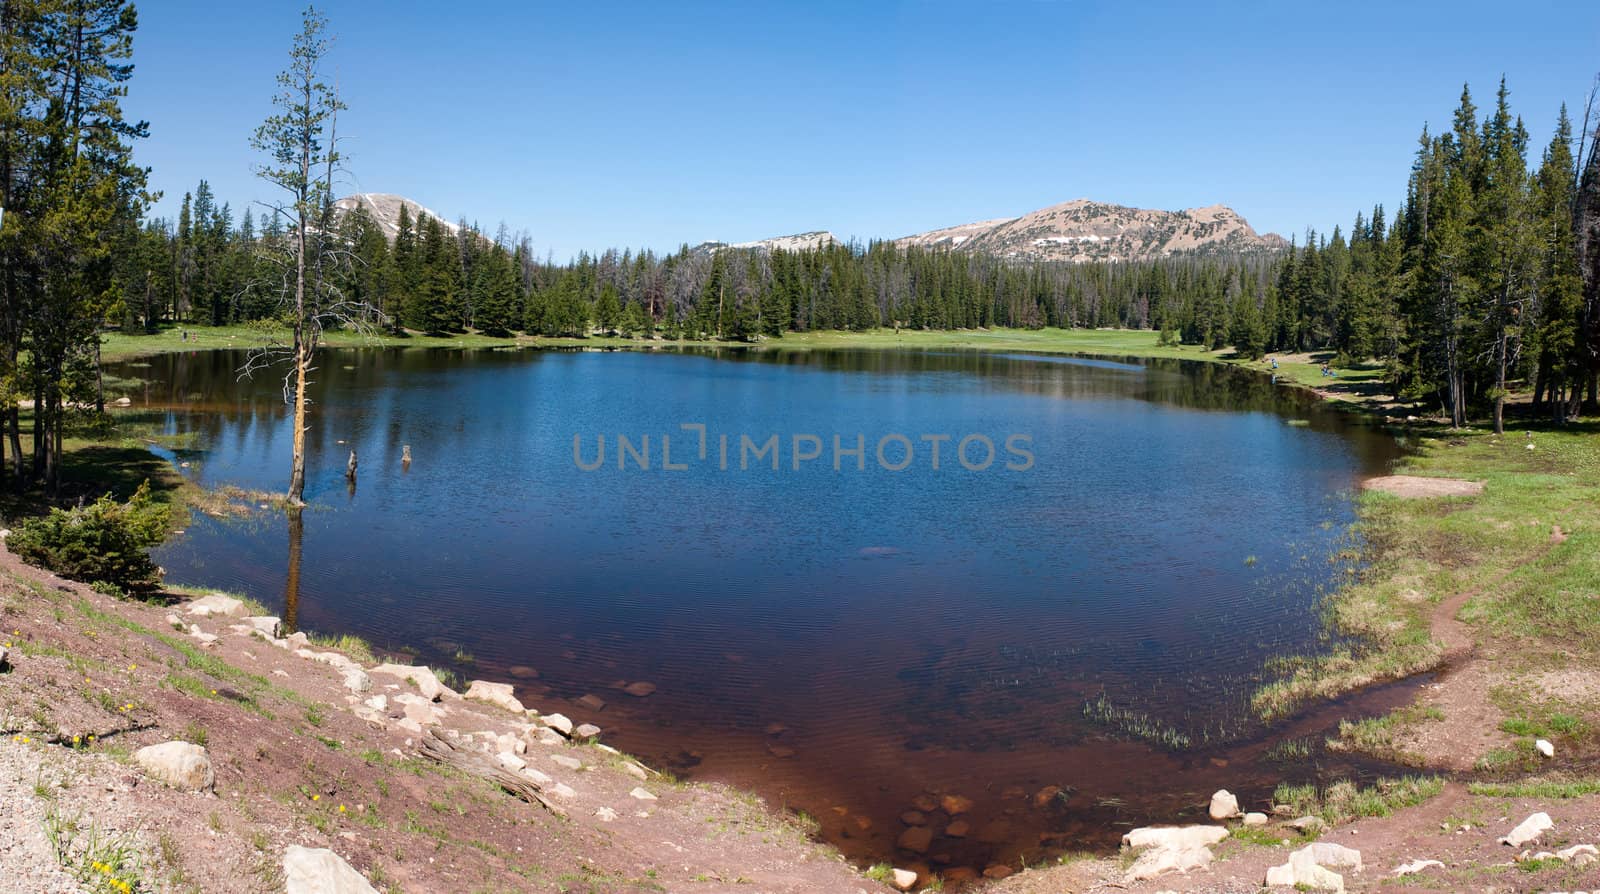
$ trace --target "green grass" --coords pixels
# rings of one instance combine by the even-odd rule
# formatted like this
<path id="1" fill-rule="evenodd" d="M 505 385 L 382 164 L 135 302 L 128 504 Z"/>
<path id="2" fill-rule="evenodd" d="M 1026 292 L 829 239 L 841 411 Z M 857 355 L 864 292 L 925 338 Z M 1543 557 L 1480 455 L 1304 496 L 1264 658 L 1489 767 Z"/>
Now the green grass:
<path id="1" fill-rule="evenodd" d="M 1485 491 L 1476 497 L 1408 500 L 1370 491 L 1359 496 L 1357 533 L 1365 540 L 1365 567 L 1327 603 L 1328 623 L 1350 641 L 1320 655 L 1282 658 L 1267 668 L 1277 678 L 1257 691 L 1252 701 L 1257 714 L 1269 720 L 1285 716 L 1308 702 L 1437 667 L 1445 650 L 1431 632 L 1431 614 L 1441 601 L 1460 592 L 1474 594 L 1458 615 L 1480 638 L 1500 642 L 1519 654 L 1567 654 L 1576 662 L 1600 657 L 1600 440 L 1594 422 L 1554 430 L 1513 426 L 1500 438 L 1484 430 L 1436 431 L 1412 439 L 1417 451 L 1396 471 L 1408 474 L 1462 478 L 1485 482 Z M 1569 535 L 1561 544 L 1550 542 L 1554 524 Z"/>
<path id="2" fill-rule="evenodd" d="M 1566 800 L 1600 793 L 1600 778 L 1579 778 L 1568 780 L 1525 780 L 1513 782 L 1477 782 L 1468 784 L 1469 792 L 1474 795 L 1501 798 L 1520 798 L 1550 800 Z"/>
<path id="3" fill-rule="evenodd" d="M 1328 743 L 1331 750 L 1355 751 L 1387 759 L 1396 763 L 1420 767 L 1426 763 L 1426 756 L 1404 751 L 1396 742 L 1397 736 L 1416 725 L 1444 720 L 1444 713 L 1437 707 L 1414 705 L 1401 708 L 1381 717 L 1367 718 L 1357 721 L 1340 720 L 1338 737 Z"/>
<path id="4" fill-rule="evenodd" d="M 1361 787 L 1345 779 L 1326 786 L 1280 784 L 1274 793 L 1273 803 L 1288 805 L 1296 815 L 1314 815 L 1332 826 L 1358 818 L 1390 816 L 1396 810 L 1418 804 L 1438 795 L 1443 790 L 1444 780 L 1436 776 L 1408 776 L 1397 779 L 1381 778 L 1371 786 Z"/>

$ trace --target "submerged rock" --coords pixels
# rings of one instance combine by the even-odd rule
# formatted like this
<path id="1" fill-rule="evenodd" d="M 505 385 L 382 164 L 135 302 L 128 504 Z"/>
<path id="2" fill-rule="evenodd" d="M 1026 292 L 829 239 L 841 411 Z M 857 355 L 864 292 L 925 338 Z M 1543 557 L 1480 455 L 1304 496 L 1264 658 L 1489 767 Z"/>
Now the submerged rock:
<path id="1" fill-rule="evenodd" d="M 628 694 L 635 697 L 646 697 L 654 693 L 657 688 L 653 683 L 641 681 L 627 684 L 622 690 Z"/>
<path id="2" fill-rule="evenodd" d="M 932 842 L 933 836 L 932 830 L 926 826 L 910 826 L 903 831 L 897 840 L 896 845 L 900 849 L 920 854 L 927 851 Z"/>

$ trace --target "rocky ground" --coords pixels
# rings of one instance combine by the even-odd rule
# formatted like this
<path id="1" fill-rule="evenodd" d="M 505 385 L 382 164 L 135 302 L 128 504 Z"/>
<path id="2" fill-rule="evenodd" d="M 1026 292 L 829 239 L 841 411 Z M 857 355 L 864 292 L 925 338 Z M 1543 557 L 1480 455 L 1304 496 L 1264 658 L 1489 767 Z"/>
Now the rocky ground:
<path id="1" fill-rule="evenodd" d="M 249 618 L 250 608 L 219 599 L 153 604 L 113 598 L 20 564 L 0 547 L 0 624 L 5 660 L 0 671 L 0 892 L 96 891 L 269 892 L 296 890 L 291 848 L 323 876 L 348 863 L 377 890 L 420 892 L 581 891 L 886 891 L 811 838 L 804 821 L 723 787 L 678 784 L 605 747 L 603 731 L 587 739 L 562 718 L 523 711 L 499 687 L 479 687 L 471 700 L 439 686 L 427 670 L 387 672 L 294 637 L 276 639 L 273 619 Z M 142 750 L 172 740 L 202 746 L 210 770 L 160 761 Z M 424 755 L 429 740 L 443 743 L 444 763 Z M 317 865 L 318 850 L 331 849 L 337 860 Z M 298 890 L 370 890 L 355 886 Z"/>

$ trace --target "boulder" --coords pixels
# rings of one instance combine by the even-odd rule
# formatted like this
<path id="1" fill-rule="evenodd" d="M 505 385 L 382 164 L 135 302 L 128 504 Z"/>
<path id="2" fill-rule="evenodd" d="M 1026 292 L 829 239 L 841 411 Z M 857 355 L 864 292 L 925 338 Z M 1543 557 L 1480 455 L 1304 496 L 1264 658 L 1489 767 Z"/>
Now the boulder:
<path id="1" fill-rule="evenodd" d="M 508 770 L 515 772 L 525 769 L 527 765 L 523 759 L 514 753 L 507 751 L 501 752 L 497 755 L 497 760 L 499 764 Z"/>
<path id="2" fill-rule="evenodd" d="M 641 780 L 647 779 L 649 775 L 648 770 L 644 767 L 636 762 L 629 760 L 622 761 L 622 769 L 631 776 Z"/>
<path id="3" fill-rule="evenodd" d="M 1032 803 L 1035 808 L 1042 809 L 1046 807 L 1060 795 L 1063 790 L 1060 786 L 1050 785 L 1040 789 L 1032 796 Z"/>
<path id="4" fill-rule="evenodd" d="M 449 689 L 442 684 L 432 670 L 425 666 L 408 666 L 387 663 L 370 668 L 369 673 L 398 677 L 403 680 L 408 680 L 415 684 L 421 694 L 432 701 L 439 701 Z"/>
<path id="5" fill-rule="evenodd" d="M 282 621 L 277 616 L 255 616 L 243 618 L 243 623 L 269 640 L 277 639 L 281 636 L 282 628 Z"/>
<path id="6" fill-rule="evenodd" d="M 1213 820 L 1220 821 L 1240 816 L 1240 808 L 1236 797 L 1225 789 L 1218 791 L 1212 796 L 1209 807 L 1209 815 Z"/>
<path id="7" fill-rule="evenodd" d="M 623 691 L 629 695 L 642 698 L 652 694 L 657 690 L 655 684 L 647 682 L 640 681 L 631 683 L 623 687 Z"/>
<path id="8" fill-rule="evenodd" d="M 585 723 L 577 726 L 574 731 L 575 738 L 586 739 L 598 737 L 602 732 L 601 728 L 592 724 Z"/>
<path id="9" fill-rule="evenodd" d="M 1280 866 L 1270 867 L 1265 875 L 1265 884 L 1269 887 L 1277 886 L 1290 887 L 1300 890 L 1315 890 L 1341 892 L 1345 890 L 1343 876 L 1318 864 L 1306 848 L 1291 854 L 1289 862 Z"/>
<path id="10" fill-rule="evenodd" d="M 6 647 L 0 645 L 0 671 L 8 667 L 9 651 Z"/>
<path id="11" fill-rule="evenodd" d="M 219 593 L 214 593 L 188 602 L 185 612 L 201 617 L 233 617 L 244 618 L 247 614 L 247 609 L 242 600 Z"/>
<path id="12" fill-rule="evenodd" d="M 300 649 L 308 649 L 310 645 L 309 635 L 302 631 L 297 631 L 284 638 L 285 648 L 297 650 Z"/>
<path id="13" fill-rule="evenodd" d="M 214 789 L 215 777 L 207 751 L 204 747 L 181 741 L 173 741 L 141 748 L 132 755 L 135 763 L 153 777 L 175 788 L 186 790 L 208 791 Z"/>
<path id="14" fill-rule="evenodd" d="M 545 715 L 540 718 L 541 722 L 548 728 L 554 730 L 567 737 L 571 736 L 574 730 L 574 726 L 571 720 L 562 714 L 557 713 Z"/>
<path id="15" fill-rule="evenodd" d="M 1126 874 L 1127 881 L 1138 881 L 1150 879 L 1174 871 L 1180 872 L 1207 867 L 1214 857 L 1208 847 L 1200 845 L 1178 847 L 1155 847 L 1144 851 L 1128 870 Z"/>
<path id="16" fill-rule="evenodd" d="M 525 708 L 515 695 L 513 685 L 480 680 L 472 680 L 465 694 L 465 698 L 496 705 L 517 714 L 524 713 Z"/>
<path id="17" fill-rule="evenodd" d="M 1357 872 L 1361 871 L 1363 867 L 1361 853 L 1357 850 L 1330 842 L 1318 841 L 1305 846 L 1297 852 L 1307 854 L 1319 865 L 1331 868 L 1347 868 Z"/>
<path id="18" fill-rule="evenodd" d="M 285 894 L 377 894 L 376 889 L 350 865 L 329 849 L 316 849 L 293 845 L 286 849 L 283 864 L 285 883 Z"/>
<path id="19" fill-rule="evenodd" d="M 362 693 L 371 689 L 372 683 L 368 674 L 358 668 L 352 667 L 343 670 L 343 687 L 354 693 Z"/>
<path id="20" fill-rule="evenodd" d="M 920 854 L 927 851 L 932 842 L 933 836 L 932 830 L 926 826 L 912 826 L 905 829 L 897 839 L 896 846 L 900 849 Z"/>
<path id="21" fill-rule="evenodd" d="M 646 801 L 653 801 L 658 800 L 657 796 L 642 787 L 636 787 L 629 792 L 630 796 L 636 799 Z"/>
<path id="22" fill-rule="evenodd" d="M 113 403 L 115 406 L 124 408 L 132 406 L 131 398 L 125 396 L 117 397 Z"/>
<path id="23" fill-rule="evenodd" d="M 606 705 L 605 701 L 597 696 L 592 694 L 587 694 L 575 700 L 575 704 L 590 711 L 597 712 L 603 711 Z"/>
<path id="24" fill-rule="evenodd" d="M 1122 837 L 1122 846 L 1131 849 L 1150 847 L 1165 847 L 1179 849 L 1195 846 L 1205 847 L 1226 839 L 1230 833 L 1225 827 L 1209 825 L 1191 825 L 1182 827 L 1145 827 L 1133 829 Z"/>
<path id="25" fill-rule="evenodd" d="M 1265 813 L 1259 812 L 1250 812 L 1244 814 L 1243 821 L 1243 825 L 1249 827 L 1256 827 L 1268 825 L 1268 817 Z"/>
<path id="26" fill-rule="evenodd" d="M 1552 743 L 1547 740 L 1541 738 L 1536 740 L 1535 745 L 1537 751 L 1546 758 L 1550 758 L 1554 757 L 1554 747 Z"/>
<path id="27" fill-rule="evenodd" d="M 1546 831 L 1554 827 L 1554 823 L 1546 812 L 1538 812 L 1531 815 L 1516 827 L 1506 836 L 1500 839 L 1501 843 L 1514 847 L 1521 847 L 1535 841 Z"/>
<path id="28" fill-rule="evenodd" d="M 910 891 L 915 885 L 918 879 L 917 873 L 910 870 L 897 868 L 892 870 L 892 884 L 901 891 Z"/>

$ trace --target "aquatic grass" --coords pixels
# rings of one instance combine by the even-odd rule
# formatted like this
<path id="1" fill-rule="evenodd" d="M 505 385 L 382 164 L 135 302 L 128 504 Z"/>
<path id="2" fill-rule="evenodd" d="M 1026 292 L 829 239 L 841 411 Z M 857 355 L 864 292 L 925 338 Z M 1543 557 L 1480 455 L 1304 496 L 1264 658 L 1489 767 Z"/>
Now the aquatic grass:
<path id="1" fill-rule="evenodd" d="M 1404 750 L 1397 742 L 1398 738 L 1412 728 L 1426 722 L 1437 722 L 1446 719 L 1443 711 L 1437 707 L 1418 704 L 1397 709 L 1386 715 L 1353 721 L 1340 720 L 1337 737 L 1328 741 L 1326 746 L 1333 751 L 1358 752 L 1385 759 L 1398 764 L 1421 767 L 1427 763 L 1426 756 Z"/>
<path id="2" fill-rule="evenodd" d="M 1118 706 L 1111 702 L 1106 693 L 1102 692 L 1096 698 L 1086 701 L 1081 708 L 1084 717 L 1093 722 L 1172 751 L 1183 751 L 1192 747 L 1192 740 L 1189 735 L 1144 713 Z"/>

